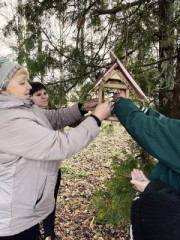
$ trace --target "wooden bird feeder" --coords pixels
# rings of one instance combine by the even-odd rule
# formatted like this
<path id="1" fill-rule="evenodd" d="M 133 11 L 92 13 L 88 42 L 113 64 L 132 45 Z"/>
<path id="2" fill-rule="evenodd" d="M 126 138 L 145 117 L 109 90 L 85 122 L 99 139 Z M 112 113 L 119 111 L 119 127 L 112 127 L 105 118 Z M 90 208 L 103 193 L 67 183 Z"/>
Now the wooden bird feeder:
<path id="1" fill-rule="evenodd" d="M 105 91 L 108 89 L 110 91 L 117 89 L 119 90 L 124 89 L 126 92 L 126 97 L 129 98 L 129 94 L 131 93 L 135 95 L 138 99 L 148 101 L 148 99 L 146 96 L 134 80 L 120 61 L 112 51 L 110 51 L 110 56 L 113 63 L 112 67 L 107 71 L 104 74 L 99 80 L 94 87 L 89 93 L 94 92 L 98 92 L 98 102 L 101 103 L 104 99 Z M 117 117 L 115 115 L 111 115 L 107 120 L 112 121 L 118 121 Z"/>

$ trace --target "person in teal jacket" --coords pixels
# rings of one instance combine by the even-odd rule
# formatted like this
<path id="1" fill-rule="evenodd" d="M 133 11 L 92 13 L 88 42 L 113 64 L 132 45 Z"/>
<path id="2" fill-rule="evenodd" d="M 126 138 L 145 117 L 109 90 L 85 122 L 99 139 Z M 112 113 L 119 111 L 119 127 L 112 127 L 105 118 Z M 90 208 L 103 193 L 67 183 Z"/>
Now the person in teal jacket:
<path id="1" fill-rule="evenodd" d="M 157 210 L 158 208 L 159 219 L 165 219 L 165 215 L 169 212 L 174 212 L 179 214 L 180 204 L 180 148 L 179 144 L 180 134 L 180 120 L 167 118 L 158 112 L 152 109 L 146 109 L 142 107 L 138 107 L 129 99 L 125 99 L 125 93 L 122 89 L 119 94 L 114 96 L 114 112 L 121 123 L 134 140 L 150 154 L 158 160 L 158 162 L 150 175 L 148 180 L 142 172 L 138 170 L 133 170 L 131 174 L 132 178 L 131 183 L 135 185 L 139 190 L 143 192 L 138 199 L 139 202 L 135 201 L 132 206 L 133 219 L 139 218 L 139 222 L 138 227 L 141 233 L 140 236 L 134 236 L 134 238 L 139 240 L 144 239 L 148 240 L 153 239 L 164 240 L 168 239 L 177 240 L 177 233 L 180 240 L 180 231 L 176 229 L 180 229 L 180 218 L 177 218 L 176 214 L 169 216 L 167 223 L 163 225 L 163 220 L 162 220 L 162 224 L 155 224 L 156 228 L 149 220 L 152 216 L 157 215 Z M 150 195 L 153 199 L 149 204 L 150 207 L 144 207 L 150 198 Z M 167 203 L 163 209 L 164 217 L 160 210 L 163 203 Z M 174 211 L 168 208 L 177 207 L 175 203 L 178 203 L 178 208 Z M 152 202 L 156 202 L 157 206 L 152 208 Z M 137 232 L 137 224 L 132 233 Z M 175 229 L 171 227 L 172 223 L 176 226 Z M 170 234 L 166 234 L 167 228 Z M 151 210 L 147 215 L 147 213 L 150 208 Z M 149 198 L 145 197 L 147 194 Z M 173 195 L 175 198 L 171 199 Z M 141 218 L 142 214 L 144 219 Z M 177 226 L 177 221 L 179 225 Z M 175 220 L 176 224 L 174 224 Z"/>

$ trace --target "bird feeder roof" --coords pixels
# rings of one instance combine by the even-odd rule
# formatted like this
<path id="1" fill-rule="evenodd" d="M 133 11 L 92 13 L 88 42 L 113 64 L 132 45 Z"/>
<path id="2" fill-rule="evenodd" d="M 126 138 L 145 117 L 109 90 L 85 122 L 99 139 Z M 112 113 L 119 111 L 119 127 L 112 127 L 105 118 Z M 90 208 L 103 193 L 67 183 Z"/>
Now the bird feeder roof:
<path id="1" fill-rule="evenodd" d="M 89 93 L 93 91 L 97 91 L 104 83 L 112 79 L 112 80 L 121 79 L 122 82 L 126 85 L 129 90 L 135 94 L 138 99 L 149 101 L 147 97 L 135 81 L 121 62 L 117 57 L 111 50 L 110 52 L 110 56 L 112 60 L 114 63 L 110 68 L 109 70 L 104 73 L 104 74 L 95 85 L 94 87 Z"/>

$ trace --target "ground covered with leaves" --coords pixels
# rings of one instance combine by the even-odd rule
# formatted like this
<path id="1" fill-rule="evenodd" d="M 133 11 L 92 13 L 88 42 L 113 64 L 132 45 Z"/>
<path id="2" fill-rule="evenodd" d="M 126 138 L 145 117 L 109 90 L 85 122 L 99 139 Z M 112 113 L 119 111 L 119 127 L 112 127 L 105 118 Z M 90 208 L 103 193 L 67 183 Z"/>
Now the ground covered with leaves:
<path id="1" fill-rule="evenodd" d="M 61 184 L 58 195 L 56 211 L 55 230 L 56 234 L 63 240 L 84 240 L 88 239 L 107 240 L 128 240 L 127 234 L 129 226 L 121 224 L 118 226 L 110 226 L 107 224 L 103 225 L 95 221 L 97 214 L 96 210 L 90 209 L 88 207 L 93 196 L 95 190 L 103 187 L 103 181 L 110 178 L 112 169 L 110 167 L 112 156 L 118 152 L 123 148 L 128 147 L 128 136 L 123 127 L 118 123 L 113 123 L 115 126 L 113 132 L 109 134 L 105 131 L 101 130 L 99 136 L 86 148 L 79 153 L 63 162 L 62 169 L 62 177 Z"/>

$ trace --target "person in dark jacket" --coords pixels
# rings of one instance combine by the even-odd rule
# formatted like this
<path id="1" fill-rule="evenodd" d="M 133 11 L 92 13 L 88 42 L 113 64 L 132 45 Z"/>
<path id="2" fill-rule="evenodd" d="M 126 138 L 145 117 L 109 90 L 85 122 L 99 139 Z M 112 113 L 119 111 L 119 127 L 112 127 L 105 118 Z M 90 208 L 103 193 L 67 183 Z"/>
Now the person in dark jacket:
<path id="1" fill-rule="evenodd" d="M 133 235 L 133 240 L 176 240 L 180 238 L 180 169 L 180 149 L 179 145 L 180 131 L 180 120 L 172 119 L 166 117 L 152 109 L 146 109 L 142 107 L 138 107 L 129 99 L 125 99 L 125 91 L 121 89 L 120 94 L 114 96 L 114 111 L 116 115 L 121 123 L 136 142 L 142 147 L 151 155 L 156 158 L 158 162 L 149 177 L 149 179 L 140 171 L 136 169 L 131 172 L 132 178 L 131 183 L 135 185 L 142 192 L 136 200 L 132 203 L 131 215 Z"/>
<path id="2" fill-rule="evenodd" d="M 46 87 L 40 82 L 32 82 L 31 85 L 32 89 L 30 91 L 30 96 L 32 97 L 34 104 L 35 104 L 39 107 L 44 109 L 48 109 L 48 100 L 49 96 Z M 55 205 L 53 212 L 46 217 L 43 221 L 44 235 L 44 239 L 47 240 L 51 239 L 52 240 L 56 240 L 60 239 L 56 236 L 54 229 L 55 220 L 55 216 L 56 204 Z M 54 195 L 55 199 L 55 203 L 56 203 L 58 192 L 60 186 L 61 176 L 61 169 L 59 168 L 58 172 L 57 181 L 56 183 Z M 41 235 L 39 231 L 39 237 L 41 240 Z"/>

